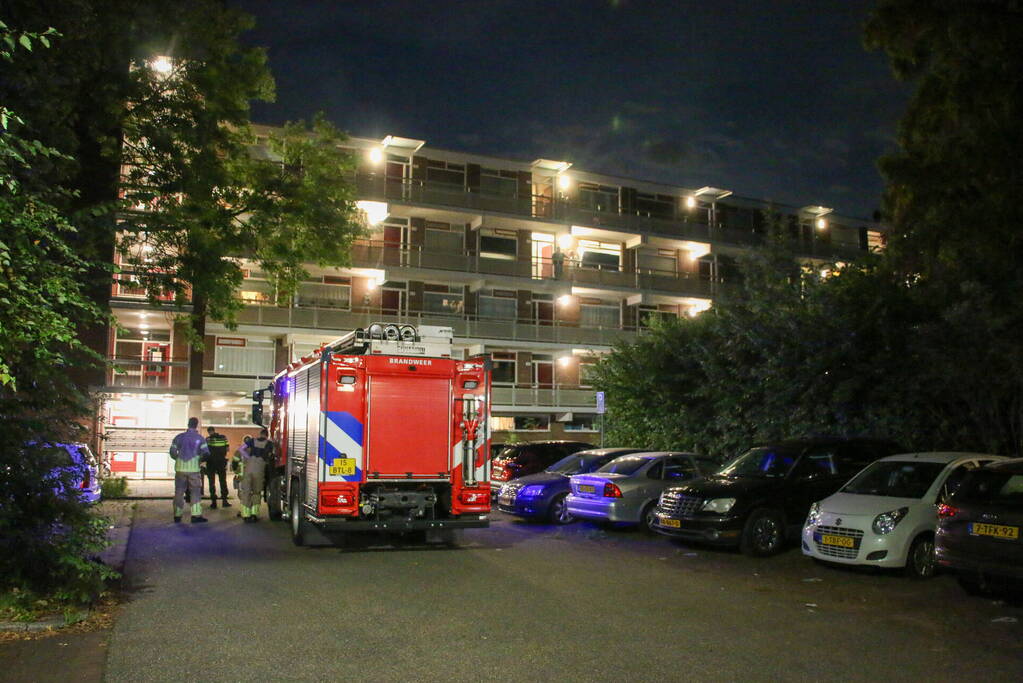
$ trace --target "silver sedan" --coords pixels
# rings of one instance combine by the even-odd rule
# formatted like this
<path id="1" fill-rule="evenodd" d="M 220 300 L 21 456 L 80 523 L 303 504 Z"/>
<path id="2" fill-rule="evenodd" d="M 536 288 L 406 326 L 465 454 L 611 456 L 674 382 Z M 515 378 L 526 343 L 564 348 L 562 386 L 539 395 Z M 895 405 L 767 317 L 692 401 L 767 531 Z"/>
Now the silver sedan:
<path id="1" fill-rule="evenodd" d="M 711 459 L 689 453 L 660 451 L 637 453 L 618 457 L 593 473 L 572 476 L 570 480 L 571 491 L 566 500 L 570 514 L 579 518 L 614 523 L 638 524 L 648 530 L 653 521 L 653 512 L 662 490 L 670 486 L 700 478 L 716 469 L 716 463 Z"/>

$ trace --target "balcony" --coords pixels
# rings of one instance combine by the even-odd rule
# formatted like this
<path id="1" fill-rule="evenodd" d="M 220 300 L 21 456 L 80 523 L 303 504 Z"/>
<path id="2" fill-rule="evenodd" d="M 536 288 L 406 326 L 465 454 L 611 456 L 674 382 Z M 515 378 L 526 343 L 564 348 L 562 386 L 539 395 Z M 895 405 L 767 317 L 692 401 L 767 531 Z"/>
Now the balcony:
<path id="1" fill-rule="evenodd" d="M 187 358 L 162 362 L 144 361 L 136 357 L 111 357 L 109 361 L 112 367 L 106 370 L 106 385 L 110 387 L 119 387 L 141 389 L 181 389 L 188 388 L 188 371 L 189 363 Z"/>
<path id="2" fill-rule="evenodd" d="M 399 267 L 547 280 L 554 279 L 573 285 L 589 287 L 607 287 L 632 290 L 655 290 L 674 295 L 713 298 L 722 284 L 701 279 L 690 273 L 648 269 L 626 270 L 585 265 L 581 261 L 566 259 L 557 271 L 551 258 L 495 259 L 473 254 L 431 251 L 418 247 L 404 247 L 380 241 L 363 240 L 352 246 L 352 263 L 356 266 L 385 269 Z"/>
<path id="3" fill-rule="evenodd" d="M 355 173 L 350 178 L 355 185 L 359 198 L 413 205 L 430 205 L 467 210 L 476 213 L 493 212 L 636 233 L 664 236 L 669 238 L 754 247 L 763 245 L 765 237 L 763 233 L 735 227 L 722 222 L 704 222 L 691 219 L 682 209 L 673 217 L 614 211 L 597 210 L 579 201 L 534 194 L 529 196 L 500 196 L 471 191 L 460 185 L 420 180 L 386 178 L 379 174 Z M 864 250 L 853 244 L 833 244 L 823 240 L 790 240 L 789 247 L 799 256 L 827 259 L 853 259 L 864 254 Z"/>
<path id="4" fill-rule="evenodd" d="M 364 328 L 374 322 L 453 327 L 455 337 L 467 339 L 537 342 L 569 344 L 585 348 L 595 346 L 610 346 L 617 340 L 634 338 L 636 331 L 627 329 L 599 327 L 590 328 L 574 326 L 556 321 L 543 321 L 543 325 L 534 320 L 487 320 L 465 315 L 447 315 L 425 312 L 408 312 L 400 315 L 393 311 L 352 311 L 314 307 L 280 307 L 272 305 L 248 305 L 236 316 L 239 325 L 253 325 L 286 328 L 345 331 L 360 327 Z"/>
<path id="5" fill-rule="evenodd" d="M 595 390 L 583 388 L 574 385 L 566 386 L 541 387 L 534 385 L 510 387 L 494 386 L 492 390 L 492 406 L 498 410 L 507 408 L 542 407 L 565 409 L 595 410 L 596 402 Z"/>

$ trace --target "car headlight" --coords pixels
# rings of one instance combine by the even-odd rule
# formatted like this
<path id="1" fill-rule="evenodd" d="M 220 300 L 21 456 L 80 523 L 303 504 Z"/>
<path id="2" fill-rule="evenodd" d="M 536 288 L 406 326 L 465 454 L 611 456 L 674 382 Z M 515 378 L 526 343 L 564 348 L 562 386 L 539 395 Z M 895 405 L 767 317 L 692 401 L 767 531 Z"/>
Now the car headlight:
<path id="1" fill-rule="evenodd" d="M 816 526 L 820 524 L 821 514 L 821 507 L 819 502 L 814 502 L 810 507 L 808 515 L 804 526 Z"/>
<path id="2" fill-rule="evenodd" d="M 525 487 L 519 491 L 518 496 L 527 498 L 534 497 L 540 497 L 543 493 L 543 486 L 539 485 L 531 485 Z"/>
<path id="3" fill-rule="evenodd" d="M 873 531 L 878 534 L 884 535 L 892 532 L 898 524 L 907 514 L 909 510 L 907 507 L 897 509 L 879 514 L 873 521 L 872 526 Z"/>
<path id="4" fill-rule="evenodd" d="M 721 514 L 729 512 L 736 502 L 736 498 L 718 498 L 706 500 L 701 507 L 701 511 L 711 512 Z"/>

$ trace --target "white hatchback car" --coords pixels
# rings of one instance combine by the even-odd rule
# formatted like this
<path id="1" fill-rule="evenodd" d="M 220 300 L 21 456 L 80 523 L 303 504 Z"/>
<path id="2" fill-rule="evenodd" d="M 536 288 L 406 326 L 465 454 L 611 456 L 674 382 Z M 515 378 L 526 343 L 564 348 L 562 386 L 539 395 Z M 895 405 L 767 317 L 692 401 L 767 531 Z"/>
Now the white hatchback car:
<path id="1" fill-rule="evenodd" d="M 935 573 L 934 536 L 937 525 L 937 506 L 944 496 L 955 490 L 969 471 L 993 461 L 1005 459 L 1001 456 L 969 453 L 934 452 L 893 455 L 874 462 L 862 470 L 836 493 L 811 506 L 802 534 L 802 554 L 828 562 L 905 569 L 908 575 L 919 578 L 929 577 Z"/>

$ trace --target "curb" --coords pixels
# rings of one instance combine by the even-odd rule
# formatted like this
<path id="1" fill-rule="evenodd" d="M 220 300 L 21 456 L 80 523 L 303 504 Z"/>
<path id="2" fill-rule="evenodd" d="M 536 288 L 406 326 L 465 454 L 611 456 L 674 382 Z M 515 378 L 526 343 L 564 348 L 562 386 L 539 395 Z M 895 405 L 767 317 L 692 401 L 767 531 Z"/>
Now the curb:
<path id="1" fill-rule="evenodd" d="M 79 623 L 87 618 L 90 613 L 89 609 L 75 614 L 76 619 L 69 624 L 64 617 L 56 617 L 44 620 L 29 622 L 0 622 L 0 632 L 39 632 L 59 629 Z"/>

